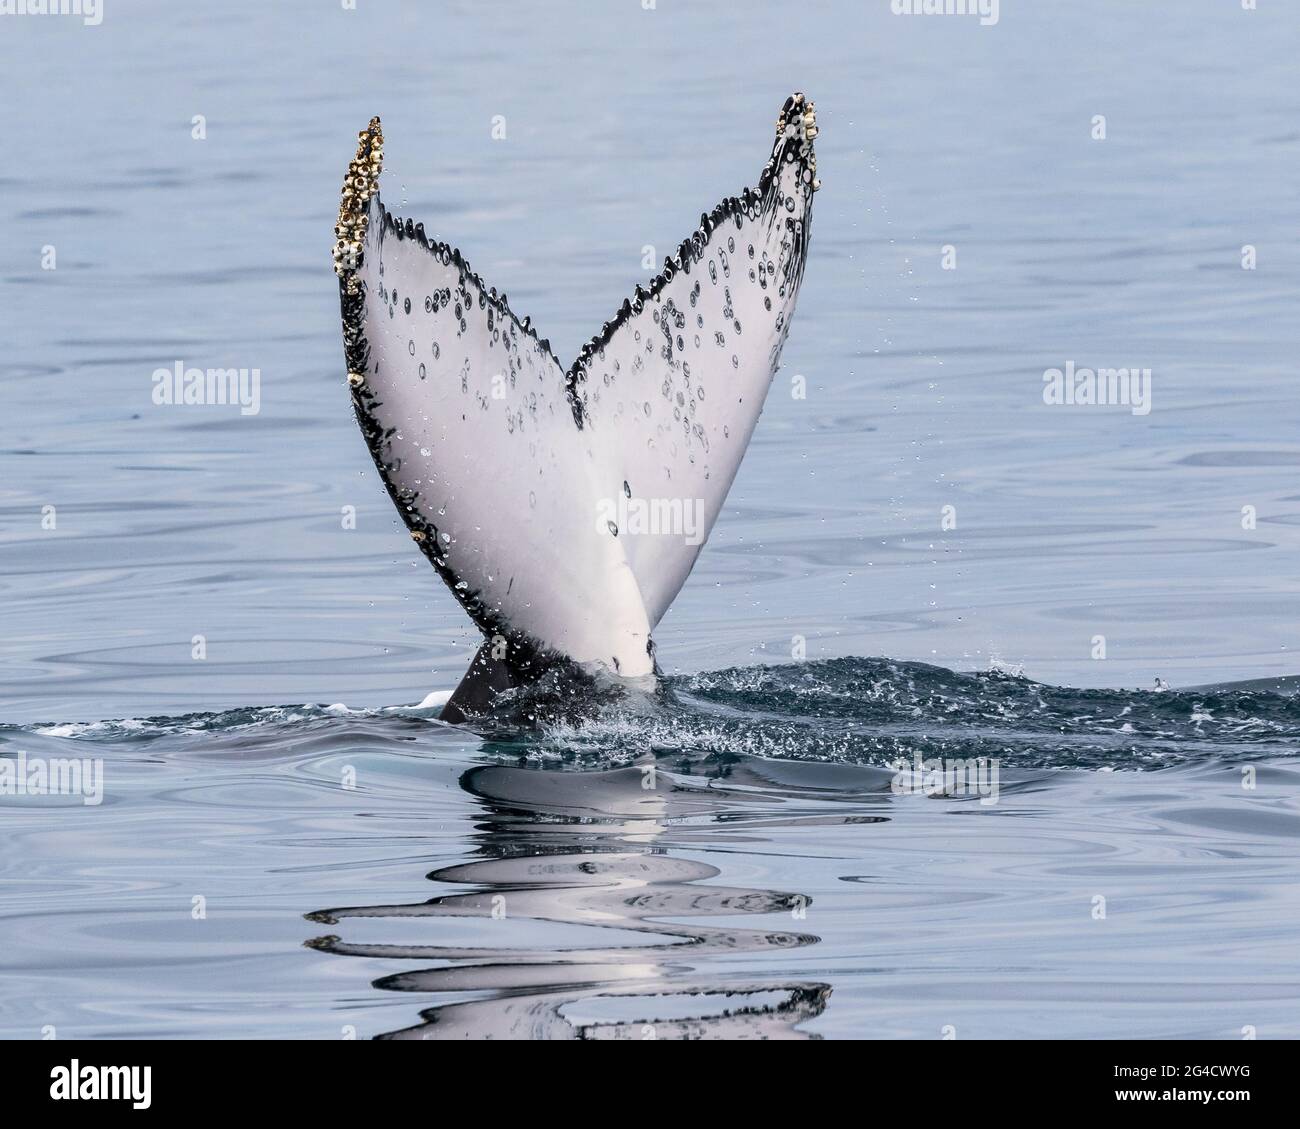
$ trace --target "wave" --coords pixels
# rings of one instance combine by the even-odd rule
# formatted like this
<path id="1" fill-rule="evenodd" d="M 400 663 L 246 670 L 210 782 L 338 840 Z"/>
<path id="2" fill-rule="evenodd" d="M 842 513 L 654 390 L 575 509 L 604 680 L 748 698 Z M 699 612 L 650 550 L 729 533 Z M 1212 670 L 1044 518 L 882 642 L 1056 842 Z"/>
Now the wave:
<path id="1" fill-rule="evenodd" d="M 0 727 L 0 741 L 40 738 L 138 746 L 164 742 L 174 751 L 264 750 L 268 754 L 364 736 L 368 742 L 439 740 L 481 740 L 489 752 L 544 765 L 587 767 L 620 765 L 651 756 L 719 762 L 747 756 L 888 767 L 900 759 L 998 757 L 1005 765 L 1041 768 L 1152 769 L 1226 758 L 1247 759 L 1292 755 L 1300 748 L 1300 700 L 1290 679 L 1176 690 L 1078 689 L 1053 686 L 1000 670 L 960 672 L 926 664 L 870 658 L 843 658 L 773 666 L 747 666 L 665 678 L 652 694 L 616 686 L 545 682 L 504 696 L 496 713 L 463 730 L 439 722 L 436 693 L 419 706 L 356 710 L 338 704 L 255 707 L 180 716 Z"/>

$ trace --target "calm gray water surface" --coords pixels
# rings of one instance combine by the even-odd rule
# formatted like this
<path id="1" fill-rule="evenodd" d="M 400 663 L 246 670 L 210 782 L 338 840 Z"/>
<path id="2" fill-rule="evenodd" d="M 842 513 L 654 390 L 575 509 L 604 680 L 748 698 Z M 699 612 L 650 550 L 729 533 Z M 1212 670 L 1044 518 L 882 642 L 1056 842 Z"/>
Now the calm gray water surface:
<path id="1" fill-rule="evenodd" d="M 1300 612 L 1297 345 L 1300 10 L 1205 1 L 1002 5 L 1000 21 L 891 15 L 887 0 L 819 5 L 394 3 L 186 6 L 108 0 L 100 27 L 68 17 L 0 17 L 0 65 L 12 110 L 0 120 L 0 249 L 7 437 L 0 452 L 3 756 L 104 758 L 104 802 L 1 796 L 0 1033 L 7 1035 L 378 1035 L 781 1035 L 956 1036 L 1300 1036 L 1300 806 L 1296 800 L 1300 710 L 1289 696 Z M 384 117 L 384 200 L 454 244 L 570 357 L 645 276 L 644 246 L 663 259 L 716 200 L 757 179 L 782 99 L 794 88 L 817 100 L 820 177 L 807 275 L 781 373 L 717 529 L 656 639 L 679 703 L 553 719 L 538 734 L 465 734 L 405 706 L 457 681 L 476 642 L 472 628 L 397 523 L 351 417 L 329 253 L 340 178 L 367 119 Z M 999 803 L 893 795 L 886 761 L 915 753 L 1004 759 Z M 152 404 L 152 371 L 176 364 L 261 369 L 261 410 Z M 1044 404 L 1042 374 L 1065 365 L 1151 368 L 1152 411 Z M 793 636 L 807 640 L 805 672 L 766 677 L 755 665 L 790 663 Z"/>

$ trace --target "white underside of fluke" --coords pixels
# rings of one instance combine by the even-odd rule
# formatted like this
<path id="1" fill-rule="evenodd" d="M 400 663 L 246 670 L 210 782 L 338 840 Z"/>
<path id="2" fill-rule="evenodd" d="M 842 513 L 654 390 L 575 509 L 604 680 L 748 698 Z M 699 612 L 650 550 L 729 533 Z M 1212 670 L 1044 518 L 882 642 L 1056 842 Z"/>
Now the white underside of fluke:
<path id="1" fill-rule="evenodd" d="M 345 247 L 340 273 L 349 374 L 358 418 L 383 478 L 413 537 L 487 636 L 636 678 L 654 671 L 650 633 L 681 588 L 724 503 L 776 369 L 802 277 L 815 172 L 812 107 L 796 95 L 782 112 L 775 149 L 757 189 L 716 207 L 647 290 L 639 289 L 566 372 L 544 341 L 474 274 L 459 253 L 385 211 L 375 187 L 346 186 L 340 229 L 358 237 Z M 377 163 L 363 133 L 358 158 Z M 368 143 L 381 153 L 377 119 Z"/>

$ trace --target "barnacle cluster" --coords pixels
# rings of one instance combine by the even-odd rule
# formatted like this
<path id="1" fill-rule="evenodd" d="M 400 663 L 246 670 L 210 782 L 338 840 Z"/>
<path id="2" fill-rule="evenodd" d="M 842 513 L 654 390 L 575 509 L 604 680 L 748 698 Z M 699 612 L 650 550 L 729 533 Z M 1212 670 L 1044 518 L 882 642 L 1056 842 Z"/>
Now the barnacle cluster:
<path id="1" fill-rule="evenodd" d="M 814 191 L 820 189 L 820 181 L 816 176 L 816 156 L 811 142 L 818 136 L 815 107 L 814 103 L 806 99 L 801 92 L 796 92 L 787 99 L 776 122 L 776 132 L 778 137 L 782 136 L 789 125 L 795 125 L 796 136 L 801 142 L 800 155 L 806 158 L 809 169 L 813 176 L 812 187 Z"/>
<path id="2" fill-rule="evenodd" d="M 335 231 L 336 241 L 333 250 L 335 272 L 342 278 L 359 266 L 368 222 L 367 207 L 369 201 L 378 189 L 379 176 L 382 170 L 383 138 L 379 117 L 373 117 L 367 128 L 358 134 L 358 145 L 356 155 L 350 164 L 343 185 L 340 207 Z M 355 280 L 350 280 L 349 285 L 355 287 Z"/>

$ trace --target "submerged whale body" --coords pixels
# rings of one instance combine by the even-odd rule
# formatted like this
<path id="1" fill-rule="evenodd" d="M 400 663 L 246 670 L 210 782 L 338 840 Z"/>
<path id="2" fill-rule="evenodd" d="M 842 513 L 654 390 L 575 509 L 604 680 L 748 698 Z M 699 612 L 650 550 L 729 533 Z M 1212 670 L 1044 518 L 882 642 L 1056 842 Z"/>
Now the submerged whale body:
<path id="1" fill-rule="evenodd" d="M 467 674 L 442 711 L 451 722 L 488 711 L 497 695 L 558 667 L 652 681 L 656 669 L 651 633 L 682 586 L 723 504 L 751 436 L 788 332 L 806 261 L 816 179 L 814 106 L 797 92 L 787 99 L 777 119 L 775 144 L 756 186 L 715 206 L 647 288 L 639 287 L 566 370 L 542 337 L 473 272 L 460 252 L 384 209 L 378 190 L 384 141 L 378 117 L 362 132 L 343 187 L 334 251 L 349 383 L 357 419 L 387 489 L 415 542 L 486 637 Z"/>

